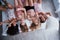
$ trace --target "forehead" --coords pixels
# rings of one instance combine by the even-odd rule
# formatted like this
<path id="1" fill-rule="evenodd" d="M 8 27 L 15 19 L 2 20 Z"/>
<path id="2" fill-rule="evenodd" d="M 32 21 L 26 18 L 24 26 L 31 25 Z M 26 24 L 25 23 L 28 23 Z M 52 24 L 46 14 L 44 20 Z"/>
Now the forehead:
<path id="1" fill-rule="evenodd" d="M 30 12 L 30 13 L 35 11 L 32 9 L 31 9 L 26 12 Z"/>
<path id="2" fill-rule="evenodd" d="M 21 10 L 19 12 L 23 13 L 25 12 Z"/>
<path id="3" fill-rule="evenodd" d="M 25 13 L 21 11 L 18 11 L 18 15 L 21 15 Z"/>

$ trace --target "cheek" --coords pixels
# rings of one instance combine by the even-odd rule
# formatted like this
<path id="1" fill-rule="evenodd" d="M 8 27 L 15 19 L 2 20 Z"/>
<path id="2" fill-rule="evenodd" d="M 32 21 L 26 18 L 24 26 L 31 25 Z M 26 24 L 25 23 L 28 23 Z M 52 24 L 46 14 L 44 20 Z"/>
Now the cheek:
<path id="1" fill-rule="evenodd" d="M 23 14 L 19 11 L 18 10 L 17 15 L 21 15 Z"/>
<path id="2" fill-rule="evenodd" d="M 42 17 L 41 20 L 45 21 L 45 19 L 46 18 Z"/>
<path id="3" fill-rule="evenodd" d="M 31 16 L 34 16 L 35 14 L 36 13 L 31 13 Z"/>
<path id="4" fill-rule="evenodd" d="M 28 15 L 31 15 L 31 13 L 28 13 Z"/>

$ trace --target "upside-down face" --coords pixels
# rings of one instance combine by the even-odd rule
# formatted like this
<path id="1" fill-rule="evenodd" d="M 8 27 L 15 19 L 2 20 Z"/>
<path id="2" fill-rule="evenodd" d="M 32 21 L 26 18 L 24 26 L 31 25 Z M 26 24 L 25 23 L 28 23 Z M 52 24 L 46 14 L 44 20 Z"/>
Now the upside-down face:
<path id="1" fill-rule="evenodd" d="M 23 18 L 20 22 L 20 27 L 23 33 L 24 32 L 28 32 L 28 29 L 26 23 L 25 23 Z"/>
<path id="2" fill-rule="evenodd" d="M 29 9 L 31 10 L 27 10 L 29 11 L 27 12 L 31 17 L 35 15 L 35 11 L 33 9 Z"/>
<path id="3" fill-rule="evenodd" d="M 25 17 L 25 15 L 23 11 L 19 10 L 19 12 L 18 10 L 16 14 L 18 18 L 20 20 Z"/>
<path id="4" fill-rule="evenodd" d="M 44 23 L 46 21 L 45 14 L 43 12 L 39 12 L 41 13 L 38 13 L 39 18 L 41 23 Z"/>
<path id="5" fill-rule="evenodd" d="M 32 19 L 32 23 L 30 27 L 31 30 L 33 31 L 37 29 L 38 27 L 39 29 L 38 25 L 39 27 L 39 21 L 37 17 L 35 16 L 33 16 Z"/>
<path id="6" fill-rule="evenodd" d="M 39 23 L 39 21 L 35 15 L 33 18 L 32 16 L 32 22 L 34 22 L 37 26 Z"/>

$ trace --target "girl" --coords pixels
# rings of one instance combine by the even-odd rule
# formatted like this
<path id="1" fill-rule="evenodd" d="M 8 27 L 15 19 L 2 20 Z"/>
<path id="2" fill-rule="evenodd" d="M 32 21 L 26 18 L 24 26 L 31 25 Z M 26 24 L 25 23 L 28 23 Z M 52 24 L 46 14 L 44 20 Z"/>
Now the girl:
<path id="1" fill-rule="evenodd" d="M 5 3 L 6 9 L 5 13 L 7 13 L 7 18 L 8 16 L 9 20 L 13 20 L 13 18 L 16 18 L 14 12 L 14 7 L 5 0 L 1 0 Z"/>
<path id="2" fill-rule="evenodd" d="M 44 29 L 42 30 L 46 29 L 46 22 L 47 20 L 46 19 L 47 17 L 44 12 L 40 12 L 39 14 L 38 12 L 38 18 L 40 19 L 41 27 L 40 29 Z"/>
<path id="3" fill-rule="evenodd" d="M 15 23 L 17 22 L 16 19 L 14 19 L 8 26 L 7 34 L 10 35 L 15 35 L 19 33 L 18 24 Z"/>
<path id="4" fill-rule="evenodd" d="M 30 27 L 31 31 L 33 31 L 40 28 L 40 24 L 39 20 L 36 15 L 32 17 L 32 23 Z"/>
<path id="5" fill-rule="evenodd" d="M 24 9 L 25 8 L 27 12 L 27 18 L 26 22 L 27 20 L 26 24 L 29 24 L 27 25 L 29 30 L 30 31 L 31 31 L 30 27 L 32 23 L 32 18 L 35 14 L 33 2 L 33 0 L 26 0 L 25 3 Z"/>
<path id="6" fill-rule="evenodd" d="M 24 9 L 21 1 L 22 0 L 13 0 L 15 1 L 15 5 L 16 11 L 15 9 L 16 16 L 20 22 L 20 27 L 22 32 L 27 32 L 28 30 L 27 25 L 26 27 L 25 19 L 27 15 L 26 16 L 26 12 L 25 7 Z"/>
<path id="7" fill-rule="evenodd" d="M 25 3 L 24 9 L 25 8 L 27 12 L 27 15 L 29 12 L 31 16 L 34 16 L 35 14 L 34 9 L 33 0 L 26 0 Z"/>
<path id="8" fill-rule="evenodd" d="M 2 0 L 4 3 L 6 7 L 6 10 L 4 11 L 7 14 L 8 20 L 9 21 L 8 24 L 13 21 L 12 21 L 15 18 L 15 14 L 14 14 L 14 7 L 5 0 Z M 5 26 L 6 24 L 3 25 L 3 34 L 4 34 L 4 32 L 6 32 L 7 31 L 7 27 Z M 5 22 L 7 22 L 7 20 Z M 6 30 L 4 30 L 5 28 Z M 8 27 L 9 28 L 9 27 Z M 8 30 L 9 30 L 9 29 Z"/>
<path id="9" fill-rule="evenodd" d="M 38 12 L 38 18 L 39 18 L 41 23 L 44 23 L 46 20 L 44 16 L 45 15 L 44 12 L 40 12 L 39 14 Z"/>

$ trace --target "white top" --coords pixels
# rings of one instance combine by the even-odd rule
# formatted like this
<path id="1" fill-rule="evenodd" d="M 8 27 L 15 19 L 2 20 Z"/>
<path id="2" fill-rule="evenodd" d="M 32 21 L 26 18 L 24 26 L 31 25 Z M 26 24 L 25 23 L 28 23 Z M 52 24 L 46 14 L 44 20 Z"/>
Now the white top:
<path id="1" fill-rule="evenodd" d="M 30 21 L 27 19 L 26 19 L 22 22 L 26 23 L 28 30 L 29 31 L 31 31 L 30 28 L 32 21 Z M 20 27 L 20 29 L 21 29 L 21 28 Z"/>
<path id="2" fill-rule="evenodd" d="M 46 24 L 47 28 L 53 28 L 56 29 L 54 28 L 59 29 L 59 23 L 58 19 L 54 18 L 53 16 L 49 16 L 47 20 L 47 26 Z"/>
<path id="3" fill-rule="evenodd" d="M 29 29 L 31 25 L 32 21 L 30 21 L 27 19 L 26 18 L 25 22 L 28 28 Z"/>
<path id="4" fill-rule="evenodd" d="M 8 18 L 9 16 L 9 20 L 13 18 L 16 18 L 14 13 L 14 9 L 7 9 L 6 13 L 7 11 L 7 14 Z"/>
<path id="5" fill-rule="evenodd" d="M 39 12 L 43 11 L 42 6 L 42 4 L 36 3 L 35 2 L 34 7 L 36 12 Z"/>
<path id="6" fill-rule="evenodd" d="M 45 30 L 46 28 L 46 21 L 43 23 L 41 23 L 41 28 L 39 29 Z"/>

